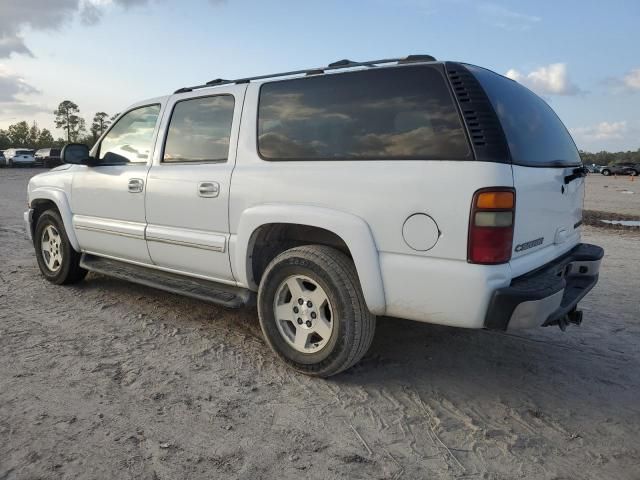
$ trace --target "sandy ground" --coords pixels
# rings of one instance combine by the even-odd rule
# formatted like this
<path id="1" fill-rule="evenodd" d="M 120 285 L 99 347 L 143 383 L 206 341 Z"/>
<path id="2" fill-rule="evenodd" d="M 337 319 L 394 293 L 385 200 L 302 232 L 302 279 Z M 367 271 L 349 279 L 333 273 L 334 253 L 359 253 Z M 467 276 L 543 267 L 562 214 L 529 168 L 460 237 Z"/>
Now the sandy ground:
<path id="1" fill-rule="evenodd" d="M 592 210 L 626 214 L 640 216 L 640 177 L 622 176 L 612 176 L 606 177 L 600 174 L 592 174 L 587 177 L 585 204 L 584 208 L 588 210 Z"/>
<path id="2" fill-rule="evenodd" d="M 78 287 L 55 287 L 40 277 L 31 246 L 22 236 L 21 215 L 25 207 L 25 184 L 35 170 L 0 170 L 0 479 L 67 478 L 167 479 L 190 478 L 212 479 L 309 478 L 417 479 L 430 478 L 639 479 L 640 469 L 640 234 L 585 228 L 584 240 L 603 245 L 607 252 L 599 285 L 584 301 L 584 326 L 562 333 L 557 327 L 513 334 L 456 329 L 382 318 L 371 350 L 358 366 L 328 381 L 294 374 L 277 361 L 261 338 L 255 309 L 229 310 L 92 274 Z M 589 186 L 590 195 L 601 182 L 599 178 Z"/>

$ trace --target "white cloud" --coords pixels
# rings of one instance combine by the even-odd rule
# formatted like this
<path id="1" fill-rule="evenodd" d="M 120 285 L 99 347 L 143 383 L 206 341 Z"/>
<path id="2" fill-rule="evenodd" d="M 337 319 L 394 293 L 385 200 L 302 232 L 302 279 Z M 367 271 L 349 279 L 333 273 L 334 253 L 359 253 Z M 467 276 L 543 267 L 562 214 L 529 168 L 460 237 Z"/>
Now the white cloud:
<path id="1" fill-rule="evenodd" d="M 29 27 L 34 30 L 57 30 L 78 15 L 83 23 L 91 25 L 96 23 L 100 20 L 104 8 L 113 4 L 126 8 L 147 4 L 150 0 L 0 0 L 0 58 L 7 58 L 13 54 L 34 55 L 26 44 L 22 34 L 25 28 Z M 209 0 L 213 4 L 219 2 Z"/>
<path id="2" fill-rule="evenodd" d="M 610 140 L 623 139 L 627 131 L 627 121 L 622 121 L 608 122 L 604 121 L 592 126 L 578 127 L 570 129 L 572 135 L 586 142 L 591 142 L 595 140 Z"/>
<path id="3" fill-rule="evenodd" d="M 515 69 L 511 69 L 506 72 L 506 76 L 526 86 L 541 95 L 575 95 L 583 93 L 581 89 L 569 79 L 566 63 L 555 63 L 540 67 L 526 74 Z"/>
<path id="4" fill-rule="evenodd" d="M 78 0 L 3 0 L 0 9 L 0 53 L 0 58 L 9 56 L 13 53 L 20 54 L 33 55 L 25 43 L 21 33 L 25 27 L 41 30 L 55 29 L 59 27 L 65 19 L 79 7 Z"/>
<path id="5" fill-rule="evenodd" d="M 497 27 L 512 31 L 527 31 L 543 19 L 539 16 L 523 14 L 492 3 L 485 3 L 478 6 L 478 10 L 485 18 L 488 22 Z"/>
<path id="6" fill-rule="evenodd" d="M 635 68 L 628 73 L 622 78 L 622 82 L 625 87 L 629 90 L 636 91 L 640 91 L 640 68 Z"/>
<path id="7" fill-rule="evenodd" d="M 22 78 L 1 64 L 0 65 L 0 103 L 13 102 L 20 102 L 19 95 L 29 95 L 37 93 L 41 93 L 37 89 L 29 84 Z"/>
<path id="8" fill-rule="evenodd" d="M 53 109 L 33 102 L 31 96 L 42 93 L 2 64 L 0 64 L 0 116 L 7 118 L 23 118 L 27 115 L 31 115 L 45 111 L 49 112 Z"/>

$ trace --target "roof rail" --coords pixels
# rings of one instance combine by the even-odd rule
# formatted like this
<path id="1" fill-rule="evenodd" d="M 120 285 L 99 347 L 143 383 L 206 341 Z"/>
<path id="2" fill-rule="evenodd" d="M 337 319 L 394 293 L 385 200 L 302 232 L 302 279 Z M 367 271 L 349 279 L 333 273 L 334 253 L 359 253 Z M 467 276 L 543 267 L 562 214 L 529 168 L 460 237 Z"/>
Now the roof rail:
<path id="1" fill-rule="evenodd" d="M 437 61 L 432 55 L 410 55 L 406 57 L 384 59 L 361 62 L 357 62 L 345 59 L 330 63 L 327 67 L 323 67 L 299 70 L 243 78 L 232 80 L 228 80 L 219 78 L 206 82 L 205 84 L 181 88 L 175 91 L 174 94 L 189 92 L 198 89 L 228 84 L 237 84 L 248 83 L 252 81 L 297 75 L 315 75 L 324 73 L 327 71 L 349 68 L 362 67 L 374 67 L 378 65 L 393 63 L 402 64 L 417 62 L 426 62 Z"/>

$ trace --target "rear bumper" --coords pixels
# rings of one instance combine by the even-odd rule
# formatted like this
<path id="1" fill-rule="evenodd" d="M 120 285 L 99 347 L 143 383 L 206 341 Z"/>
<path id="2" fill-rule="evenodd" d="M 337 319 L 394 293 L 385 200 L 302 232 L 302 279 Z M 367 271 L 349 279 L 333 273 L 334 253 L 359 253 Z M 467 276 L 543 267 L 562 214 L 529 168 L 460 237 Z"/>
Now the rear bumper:
<path id="1" fill-rule="evenodd" d="M 509 286 L 496 290 L 490 300 L 485 320 L 485 328 L 501 330 L 529 328 L 541 326 L 558 325 L 564 329 L 567 323 L 579 323 L 581 314 L 575 310 L 578 302 L 594 287 L 598 280 L 599 270 L 604 251 L 601 247 L 588 244 L 579 244 L 566 254 L 536 270 L 513 280 Z"/>

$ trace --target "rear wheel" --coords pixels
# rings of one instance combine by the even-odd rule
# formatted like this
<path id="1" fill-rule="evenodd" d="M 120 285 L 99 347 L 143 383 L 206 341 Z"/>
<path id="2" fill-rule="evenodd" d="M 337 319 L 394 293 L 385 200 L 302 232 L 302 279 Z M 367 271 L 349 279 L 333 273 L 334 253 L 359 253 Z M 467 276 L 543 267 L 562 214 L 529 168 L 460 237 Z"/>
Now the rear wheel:
<path id="1" fill-rule="evenodd" d="M 610 170 L 606 169 L 602 171 L 602 175 L 607 176 L 609 176 L 611 174 Z"/>
<path id="2" fill-rule="evenodd" d="M 39 215 L 34 233 L 34 243 L 38 265 L 43 276 L 49 281 L 56 284 L 69 284 L 81 281 L 86 276 L 87 271 L 80 267 L 80 253 L 74 250 L 69 241 L 61 218 L 58 212 L 54 210 L 48 210 Z"/>
<path id="3" fill-rule="evenodd" d="M 293 248 L 284 252 L 271 261 L 262 277 L 258 297 L 258 307 L 261 327 L 268 344 L 289 366 L 300 372 L 310 375 L 324 377 L 334 375 L 352 366 L 362 358 L 370 346 L 375 330 L 375 317 L 367 309 L 354 265 L 344 253 L 328 246 L 313 245 Z"/>
<path id="4" fill-rule="evenodd" d="M 638 171 L 632 169 L 630 172 L 631 177 L 632 176 L 636 176 L 638 175 Z"/>

